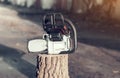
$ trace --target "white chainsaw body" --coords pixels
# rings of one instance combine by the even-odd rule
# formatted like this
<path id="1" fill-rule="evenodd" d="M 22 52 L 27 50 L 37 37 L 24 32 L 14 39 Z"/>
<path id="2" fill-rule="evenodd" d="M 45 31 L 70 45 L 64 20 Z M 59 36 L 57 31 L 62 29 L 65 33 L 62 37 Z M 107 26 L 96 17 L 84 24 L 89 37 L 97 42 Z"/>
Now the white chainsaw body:
<path id="1" fill-rule="evenodd" d="M 43 39 L 37 39 L 29 41 L 28 46 L 29 51 L 32 52 L 44 52 L 42 51 L 47 50 L 48 54 L 60 54 L 62 52 L 71 50 L 70 49 L 70 37 L 65 35 L 63 35 L 63 40 L 61 41 L 52 41 L 49 39 L 49 35 L 47 34 L 45 34 L 47 37 L 45 40 L 43 36 Z"/>

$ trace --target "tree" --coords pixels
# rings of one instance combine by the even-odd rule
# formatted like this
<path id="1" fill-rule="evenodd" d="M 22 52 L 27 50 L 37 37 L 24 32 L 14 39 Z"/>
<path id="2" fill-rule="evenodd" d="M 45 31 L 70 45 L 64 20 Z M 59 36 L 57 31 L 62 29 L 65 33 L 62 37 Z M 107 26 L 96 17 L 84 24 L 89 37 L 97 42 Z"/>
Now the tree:
<path id="1" fill-rule="evenodd" d="M 37 65 L 37 78 L 69 78 L 68 69 L 68 54 L 53 55 L 49 55 L 42 54 L 38 55 L 38 56 L 37 60 L 38 58 Z"/>
<path id="2" fill-rule="evenodd" d="M 103 13 L 108 17 L 111 17 L 111 14 L 114 12 L 115 8 L 115 3 L 118 1 L 116 0 L 103 0 L 103 3 L 101 7 L 103 9 Z"/>

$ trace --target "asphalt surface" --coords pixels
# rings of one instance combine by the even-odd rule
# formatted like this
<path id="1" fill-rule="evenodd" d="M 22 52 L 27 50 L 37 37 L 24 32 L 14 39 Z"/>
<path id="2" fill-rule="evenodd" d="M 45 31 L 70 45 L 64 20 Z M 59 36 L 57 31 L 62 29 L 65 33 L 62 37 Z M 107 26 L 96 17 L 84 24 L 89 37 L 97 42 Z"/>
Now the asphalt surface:
<path id="1" fill-rule="evenodd" d="M 0 39 L 0 77 L 3 78 L 35 78 L 36 76 L 36 59 L 37 53 L 31 54 L 33 53 L 28 53 L 27 48 L 27 44 L 28 40 L 35 38 L 37 38 L 41 37 L 43 33 L 42 31 L 43 31 L 38 24 L 33 23 L 32 21 L 21 18 L 19 16 L 18 12 L 14 11 L 16 10 L 7 9 L 9 8 L 0 7 Z"/>

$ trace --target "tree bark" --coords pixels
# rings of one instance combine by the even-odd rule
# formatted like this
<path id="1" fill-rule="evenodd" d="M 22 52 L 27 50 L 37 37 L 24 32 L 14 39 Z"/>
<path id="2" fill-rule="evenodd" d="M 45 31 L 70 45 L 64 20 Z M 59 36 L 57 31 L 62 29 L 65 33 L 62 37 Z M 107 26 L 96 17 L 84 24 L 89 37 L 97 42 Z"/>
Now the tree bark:
<path id="1" fill-rule="evenodd" d="M 40 54 L 39 56 L 38 54 L 37 63 L 37 78 L 69 78 L 68 67 L 68 54 L 54 55 L 50 55 Z"/>

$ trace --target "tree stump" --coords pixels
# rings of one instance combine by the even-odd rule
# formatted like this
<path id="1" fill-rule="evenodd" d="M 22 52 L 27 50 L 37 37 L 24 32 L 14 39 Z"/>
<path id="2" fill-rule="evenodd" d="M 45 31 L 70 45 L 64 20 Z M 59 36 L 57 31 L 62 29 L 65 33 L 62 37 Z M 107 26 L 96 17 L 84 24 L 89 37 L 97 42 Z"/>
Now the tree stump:
<path id="1" fill-rule="evenodd" d="M 37 78 L 69 78 L 68 67 L 68 54 L 53 55 L 49 55 L 41 54 L 39 56 L 38 54 L 37 61 Z"/>

